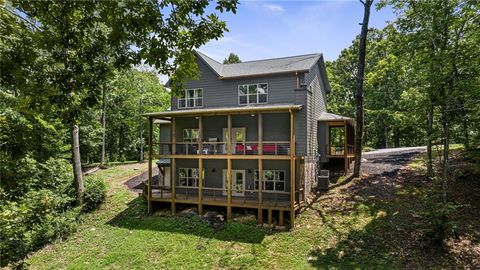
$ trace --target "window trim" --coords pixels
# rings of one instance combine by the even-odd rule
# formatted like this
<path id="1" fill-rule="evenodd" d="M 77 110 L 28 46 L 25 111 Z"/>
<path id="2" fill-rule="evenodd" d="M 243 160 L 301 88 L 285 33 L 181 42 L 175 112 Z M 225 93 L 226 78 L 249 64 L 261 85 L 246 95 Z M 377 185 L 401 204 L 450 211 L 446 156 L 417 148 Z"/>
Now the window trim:
<path id="1" fill-rule="evenodd" d="M 199 171 L 198 173 L 199 168 L 185 168 L 181 167 L 183 168 L 178 168 L 178 187 L 185 188 L 185 187 L 187 188 L 194 187 L 192 188 L 199 187 Z M 192 170 L 192 175 L 194 175 L 193 172 L 193 170 L 197 170 L 197 177 L 189 177 L 188 175 L 188 171 L 191 170 Z M 180 171 L 182 170 L 186 170 L 186 177 L 180 177 Z M 192 186 L 188 185 L 190 178 L 194 180 L 194 185 Z M 185 179 L 187 184 L 187 185 L 181 185 L 181 179 Z M 203 175 L 204 173 L 204 169 L 202 173 Z M 204 177 L 203 178 L 204 180 Z"/>
<path id="2" fill-rule="evenodd" d="M 180 109 L 198 108 L 202 108 L 204 103 L 204 93 L 203 88 L 191 88 L 183 90 L 184 92 L 184 98 L 182 98 L 179 96 L 177 96 L 177 108 Z M 188 104 L 187 100 L 192 99 L 192 98 L 187 98 L 187 91 L 189 91 L 190 90 L 194 90 L 194 97 L 193 97 L 194 102 L 194 106 L 188 106 Z M 197 105 L 197 100 L 198 98 L 199 100 L 198 95 L 196 99 L 195 96 L 196 90 L 201 90 L 202 94 L 201 101 L 202 99 L 202 105 L 200 106 Z M 180 106 L 180 101 L 183 100 L 185 101 L 185 106 L 183 107 Z"/>
<path id="3" fill-rule="evenodd" d="M 286 170 L 266 169 L 263 170 L 264 175 L 266 171 L 271 171 L 275 175 L 275 172 L 283 172 L 284 178 L 284 180 L 281 180 L 275 179 L 275 176 L 273 180 L 265 180 L 265 176 L 264 176 L 262 181 L 263 185 L 262 190 L 264 191 L 266 190 L 265 187 L 266 182 L 272 182 L 273 184 L 274 189 L 269 191 L 281 192 L 285 192 L 286 190 L 286 182 L 287 177 Z M 258 175 L 258 169 L 255 169 L 254 172 L 254 190 L 258 190 L 258 188 L 256 188 L 256 183 L 259 182 L 259 179 L 256 179 L 255 175 Z M 284 183 L 283 188 L 284 186 L 283 190 L 277 190 L 276 186 L 275 184 L 279 182 L 283 182 Z"/>
<path id="4" fill-rule="evenodd" d="M 255 83 L 239 84 L 237 88 L 237 101 L 239 106 L 247 106 L 257 104 L 268 104 L 269 98 L 268 99 L 269 93 L 268 95 L 269 89 L 269 84 L 266 82 L 262 83 Z M 262 84 L 264 84 L 267 86 L 266 97 L 266 101 L 264 102 L 258 102 L 259 100 L 259 93 L 257 92 L 256 94 L 257 98 L 257 102 L 255 103 L 250 103 L 248 98 L 250 94 L 248 94 L 248 88 L 247 90 L 247 94 L 243 95 L 240 95 L 240 87 L 243 86 L 256 85 L 257 87 Z M 245 104 L 240 103 L 240 97 L 242 96 L 246 96 L 247 98 L 247 103 Z"/>

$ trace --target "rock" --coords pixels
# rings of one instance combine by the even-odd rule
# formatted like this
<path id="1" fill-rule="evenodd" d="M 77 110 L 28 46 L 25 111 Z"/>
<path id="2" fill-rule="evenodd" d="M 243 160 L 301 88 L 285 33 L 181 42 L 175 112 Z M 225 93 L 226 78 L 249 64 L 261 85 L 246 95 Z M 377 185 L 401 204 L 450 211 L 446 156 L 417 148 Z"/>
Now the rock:
<path id="1" fill-rule="evenodd" d="M 215 232 L 217 232 L 224 229 L 226 226 L 226 221 L 223 215 L 220 214 L 215 212 L 207 212 L 202 216 L 202 220 L 203 220 L 208 223 L 207 224 L 213 228 Z"/>
<path id="2" fill-rule="evenodd" d="M 188 208 L 190 209 L 186 209 L 180 212 L 178 215 L 186 218 L 190 218 L 194 217 L 198 215 L 197 209 L 195 208 Z"/>
<path id="3" fill-rule="evenodd" d="M 233 218 L 233 221 L 241 223 L 252 223 L 256 222 L 256 215 L 252 214 L 245 214 L 243 215 L 238 215 Z"/>

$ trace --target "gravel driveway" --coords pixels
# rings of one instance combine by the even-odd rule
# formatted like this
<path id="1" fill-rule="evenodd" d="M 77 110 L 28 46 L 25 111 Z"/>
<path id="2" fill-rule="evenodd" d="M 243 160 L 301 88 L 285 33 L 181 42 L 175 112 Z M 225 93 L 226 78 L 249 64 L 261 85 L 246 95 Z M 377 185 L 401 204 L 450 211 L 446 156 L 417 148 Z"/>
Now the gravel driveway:
<path id="1" fill-rule="evenodd" d="M 393 148 L 381 149 L 369 152 L 363 153 L 362 158 L 362 169 L 366 174 L 371 175 L 378 175 L 390 177 L 397 175 L 398 171 L 417 155 L 421 153 L 426 151 L 426 147 L 409 147 L 407 148 Z"/>

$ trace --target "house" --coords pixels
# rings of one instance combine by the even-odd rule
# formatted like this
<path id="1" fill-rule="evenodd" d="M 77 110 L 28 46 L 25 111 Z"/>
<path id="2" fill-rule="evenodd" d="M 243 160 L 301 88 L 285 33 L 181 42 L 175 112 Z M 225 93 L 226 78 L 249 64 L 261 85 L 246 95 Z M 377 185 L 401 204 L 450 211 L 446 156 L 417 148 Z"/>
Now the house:
<path id="1" fill-rule="evenodd" d="M 232 208 L 249 208 L 258 210 L 258 222 L 262 224 L 266 215 L 269 224 L 274 219 L 283 226 L 285 213 L 289 214 L 290 224 L 294 223 L 295 215 L 316 184 L 318 169 L 333 159 L 344 160 L 346 172 L 353 157 L 353 119 L 327 113 L 327 98 L 330 88 L 322 54 L 312 54 L 230 64 L 222 64 L 200 52 L 196 52 L 196 59 L 200 74 L 199 79 L 187 82 L 180 96 L 172 98 L 171 111 L 146 113 L 150 123 L 149 150 L 149 160 L 158 159 L 161 177 L 158 183 L 152 183 L 152 166 L 150 161 L 149 178 L 146 193 L 150 212 L 152 202 L 169 203 L 174 214 L 179 204 L 197 205 L 200 214 L 205 206 L 226 207 L 227 219 L 231 218 Z M 159 125 L 159 142 L 153 142 L 153 127 Z M 334 129 L 336 141 L 331 140 Z"/>

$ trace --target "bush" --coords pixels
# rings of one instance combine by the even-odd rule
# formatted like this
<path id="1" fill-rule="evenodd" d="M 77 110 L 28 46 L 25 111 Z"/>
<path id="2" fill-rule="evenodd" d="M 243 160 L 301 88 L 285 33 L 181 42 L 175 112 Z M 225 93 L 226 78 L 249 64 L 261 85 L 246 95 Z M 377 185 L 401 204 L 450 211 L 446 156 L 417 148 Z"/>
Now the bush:
<path id="1" fill-rule="evenodd" d="M 83 211 L 87 212 L 94 210 L 100 206 L 104 201 L 106 197 L 106 186 L 103 180 L 97 177 L 93 176 L 86 176 L 84 183 L 84 202 Z"/>
<path id="2" fill-rule="evenodd" d="M 456 231 L 456 225 L 452 218 L 452 216 L 457 206 L 451 203 L 445 204 L 438 204 L 434 207 L 432 211 L 428 212 L 426 215 L 430 222 L 430 228 L 426 231 L 425 236 L 427 241 L 436 246 L 442 246 L 445 240 L 451 236 L 455 235 Z"/>
<path id="3" fill-rule="evenodd" d="M 65 203 L 69 204 L 71 200 L 66 194 L 58 194 L 52 190 L 44 189 L 27 192 L 18 202 L 6 201 L 0 206 L 0 252 L 2 256 L 0 267 L 4 267 L 8 264 L 19 262 L 30 252 L 60 237 L 64 237 L 75 230 L 79 213 L 79 209 L 76 208 L 65 210 Z"/>

